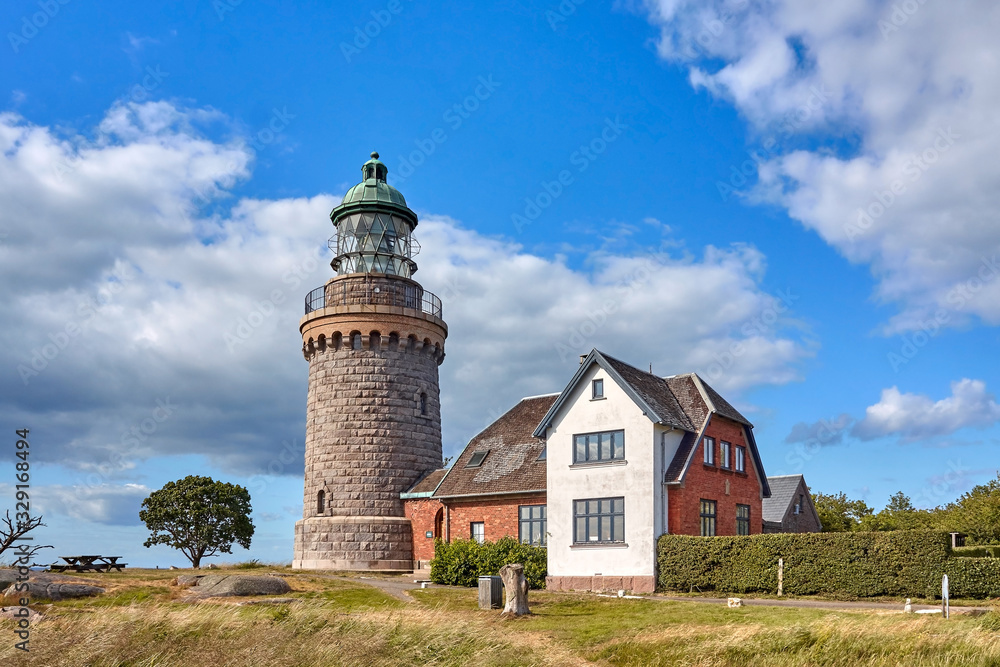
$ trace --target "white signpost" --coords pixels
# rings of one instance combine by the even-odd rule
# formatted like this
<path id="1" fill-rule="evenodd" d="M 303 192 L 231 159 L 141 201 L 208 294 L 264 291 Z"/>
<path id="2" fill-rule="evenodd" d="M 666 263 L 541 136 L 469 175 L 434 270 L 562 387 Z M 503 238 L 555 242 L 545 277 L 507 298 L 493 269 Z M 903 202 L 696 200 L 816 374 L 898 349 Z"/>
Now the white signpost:
<path id="1" fill-rule="evenodd" d="M 949 586 L 948 575 L 944 573 L 942 580 L 942 612 L 945 619 L 950 618 L 949 597 Z"/>

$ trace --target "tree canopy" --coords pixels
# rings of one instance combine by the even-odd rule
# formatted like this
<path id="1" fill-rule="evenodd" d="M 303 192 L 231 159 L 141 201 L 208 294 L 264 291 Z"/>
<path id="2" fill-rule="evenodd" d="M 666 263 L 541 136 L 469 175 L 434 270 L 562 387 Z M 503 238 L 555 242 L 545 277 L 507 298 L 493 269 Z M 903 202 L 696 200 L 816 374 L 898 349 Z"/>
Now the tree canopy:
<path id="1" fill-rule="evenodd" d="M 161 489 L 150 494 L 143 502 L 139 517 L 152 533 L 144 544 L 147 548 L 157 544 L 164 544 L 180 550 L 191 561 L 193 568 L 199 568 L 202 559 L 220 553 L 230 553 L 234 542 L 249 549 L 254 529 L 250 516 L 251 512 L 250 494 L 244 487 L 216 481 L 209 477 L 189 476 L 175 482 L 169 482 Z"/>
<path id="2" fill-rule="evenodd" d="M 978 544 L 1000 544 L 1000 472 L 996 478 L 984 484 L 975 486 L 968 492 L 962 495 L 956 502 L 949 505 L 947 509 L 950 514 L 950 523 L 954 530 L 967 534 L 971 542 Z"/>
<path id="3" fill-rule="evenodd" d="M 822 526 L 823 532 L 845 532 L 858 529 L 863 518 L 871 515 L 873 511 L 863 500 L 851 500 L 842 492 L 838 494 L 826 494 L 818 493 L 812 494 L 814 504 Z"/>

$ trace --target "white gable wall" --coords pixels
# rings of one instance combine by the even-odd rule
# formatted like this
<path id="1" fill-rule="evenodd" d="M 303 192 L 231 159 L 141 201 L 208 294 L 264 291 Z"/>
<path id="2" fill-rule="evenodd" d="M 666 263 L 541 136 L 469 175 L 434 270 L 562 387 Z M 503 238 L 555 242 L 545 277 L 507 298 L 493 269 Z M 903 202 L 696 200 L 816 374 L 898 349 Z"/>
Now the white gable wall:
<path id="1" fill-rule="evenodd" d="M 593 364 L 555 418 L 547 433 L 547 482 L 548 572 L 550 577 L 592 577 L 596 575 L 623 577 L 652 577 L 655 573 L 655 539 L 663 533 L 665 516 L 663 474 L 683 434 L 654 424 L 616 382 L 598 364 Z M 608 545 L 573 545 L 573 500 L 625 497 L 625 543 Z M 625 430 L 625 463 L 573 465 L 573 435 L 620 429 Z M 604 380 L 604 399 L 591 400 L 591 383 L 596 377 Z M 661 440 L 662 432 L 668 432 L 665 440 Z"/>

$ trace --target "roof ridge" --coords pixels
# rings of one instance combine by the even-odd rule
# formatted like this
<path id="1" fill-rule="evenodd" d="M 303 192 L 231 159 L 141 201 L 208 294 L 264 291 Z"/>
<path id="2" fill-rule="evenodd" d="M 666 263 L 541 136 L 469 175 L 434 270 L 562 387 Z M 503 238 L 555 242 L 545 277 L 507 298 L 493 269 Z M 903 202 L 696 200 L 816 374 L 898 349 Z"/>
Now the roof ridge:
<path id="1" fill-rule="evenodd" d="M 558 396 L 562 392 L 553 392 L 549 393 L 522 397 L 519 402 L 532 399 L 543 398 L 551 396 Z"/>

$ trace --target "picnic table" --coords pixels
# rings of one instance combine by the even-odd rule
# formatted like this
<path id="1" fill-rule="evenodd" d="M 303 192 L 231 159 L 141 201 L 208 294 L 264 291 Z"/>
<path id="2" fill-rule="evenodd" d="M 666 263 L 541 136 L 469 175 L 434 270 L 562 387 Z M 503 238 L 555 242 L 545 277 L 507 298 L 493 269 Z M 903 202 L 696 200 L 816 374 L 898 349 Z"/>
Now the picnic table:
<path id="1" fill-rule="evenodd" d="M 82 555 L 78 556 L 60 556 L 61 562 L 54 563 L 49 566 L 51 572 L 64 572 L 68 571 L 79 572 L 93 571 L 98 572 L 108 572 L 112 570 L 122 572 L 127 563 L 118 562 L 122 556 Z"/>

